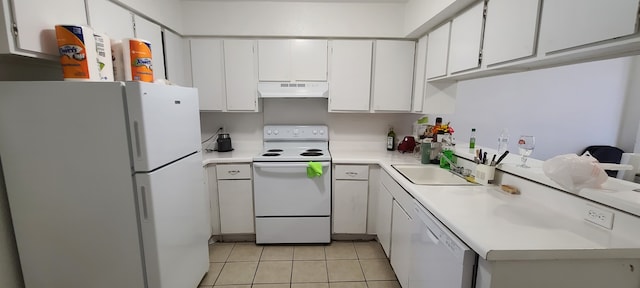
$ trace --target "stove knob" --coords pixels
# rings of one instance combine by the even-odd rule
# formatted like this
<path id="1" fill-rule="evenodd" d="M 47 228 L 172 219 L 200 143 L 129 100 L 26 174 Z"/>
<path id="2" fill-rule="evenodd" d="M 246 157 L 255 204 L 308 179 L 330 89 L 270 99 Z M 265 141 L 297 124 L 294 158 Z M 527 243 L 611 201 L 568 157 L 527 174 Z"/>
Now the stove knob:
<path id="1" fill-rule="evenodd" d="M 321 130 L 319 131 L 320 135 L 324 135 L 325 131 L 323 130 Z"/>
<path id="2" fill-rule="evenodd" d="M 274 130 L 273 134 L 274 132 L 274 135 L 278 135 L 279 134 L 279 130 Z"/>
<path id="3" fill-rule="evenodd" d="M 271 135 L 272 133 L 273 132 L 269 129 L 268 131 L 267 129 L 267 135 Z"/>
<path id="4" fill-rule="evenodd" d="M 317 135 L 318 131 L 317 130 L 313 130 L 312 133 L 313 135 Z"/>
<path id="5" fill-rule="evenodd" d="M 297 128 L 293 130 L 293 135 L 295 136 L 299 135 L 299 131 L 300 133 L 299 128 L 298 130 Z"/>

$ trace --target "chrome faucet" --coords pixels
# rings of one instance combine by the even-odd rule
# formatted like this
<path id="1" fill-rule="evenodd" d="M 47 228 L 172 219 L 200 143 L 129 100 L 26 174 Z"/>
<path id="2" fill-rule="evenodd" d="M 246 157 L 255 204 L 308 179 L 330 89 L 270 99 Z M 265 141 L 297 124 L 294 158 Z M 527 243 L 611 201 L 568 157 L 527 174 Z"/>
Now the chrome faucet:
<path id="1" fill-rule="evenodd" d="M 445 159 L 445 160 L 450 166 L 450 171 L 455 174 L 457 174 L 460 176 L 465 176 L 464 174 L 464 170 L 466 170 L 462 167 L 460 167 L 455 164 L 447 157 L 441 152 L 438 155 L 440 159 Z"/>

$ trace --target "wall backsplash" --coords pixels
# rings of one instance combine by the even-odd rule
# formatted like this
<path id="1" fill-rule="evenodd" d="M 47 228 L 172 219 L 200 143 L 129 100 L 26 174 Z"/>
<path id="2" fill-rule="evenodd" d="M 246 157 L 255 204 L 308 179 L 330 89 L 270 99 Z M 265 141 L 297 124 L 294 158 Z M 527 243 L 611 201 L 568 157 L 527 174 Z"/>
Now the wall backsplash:
<path id="1" fill-rule="evenodd" d="M 412 124 L 423 115 L 403 113 L 327 113 L 327 99 L 261 99 L 262 108 L 260 113 L 241 113 L 207 112 L 201 112 L 201 123 L 203 140 L 209 137 L 220 127 L 225 127 L 226 132 L 230 133 L 234 143 L 238 141 L 247 142 L 262 142 L 262 127 L 266 124 L 324 124 L 330 127 L 330 141 L 353 142 L 372 142 L 385 143 L 389 127 L 393 127 L 399 139 L 406 135 L 412 135 Z"/>

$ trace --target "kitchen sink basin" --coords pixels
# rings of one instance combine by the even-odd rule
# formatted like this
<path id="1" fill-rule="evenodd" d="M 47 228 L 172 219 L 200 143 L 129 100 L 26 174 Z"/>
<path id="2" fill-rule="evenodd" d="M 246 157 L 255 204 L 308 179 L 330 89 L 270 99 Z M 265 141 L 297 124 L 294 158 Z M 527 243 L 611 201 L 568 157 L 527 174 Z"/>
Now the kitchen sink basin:
<path id="1" fill-rule="evenodd" d="M 469 182 L 463 178 L 447 170 L 441 168 L 437 165 L 404 164 L 400 165 L 390 165 L 408 180 L 417 185 L 434 185 L 455 186 L 476 185 L 476 184 Z"/>

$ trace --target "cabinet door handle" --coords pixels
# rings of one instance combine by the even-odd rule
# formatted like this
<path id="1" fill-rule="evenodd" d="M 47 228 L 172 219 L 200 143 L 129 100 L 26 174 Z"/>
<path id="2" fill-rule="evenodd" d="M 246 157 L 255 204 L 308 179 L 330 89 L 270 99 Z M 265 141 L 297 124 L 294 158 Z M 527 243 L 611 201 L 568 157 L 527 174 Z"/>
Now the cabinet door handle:
<path id="1" fill-rule="evenodd" d="M 227 172 L 231 175 L 236 175 L 241 172 L 238 170 L 230 170 Z"/>
<path id="2" fill-rule="evenodd" d="M 345 174 L 349 176 L 354 177 L 358 175 L 358 172 L 354 172 L 349 171 L 345 173 Z"/>

